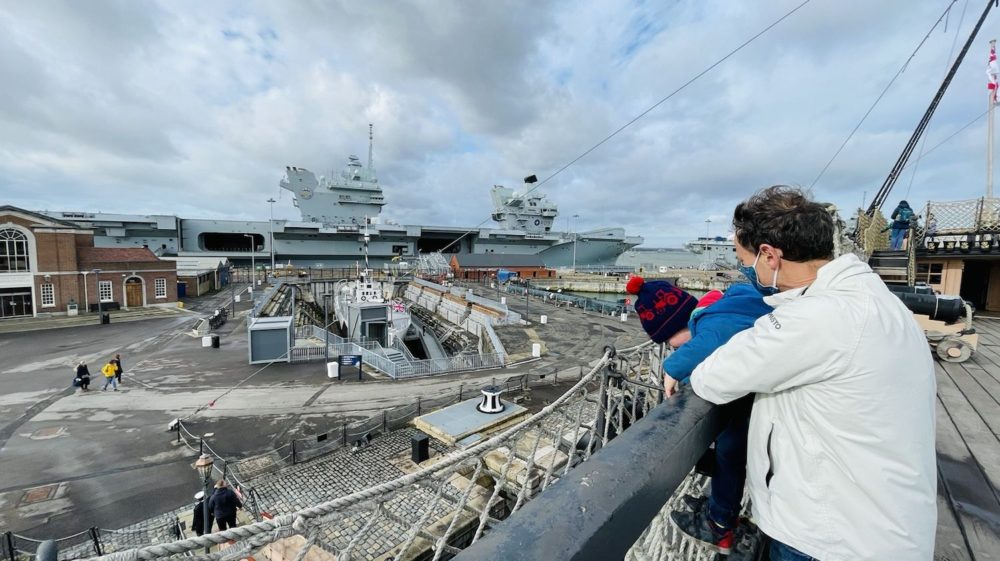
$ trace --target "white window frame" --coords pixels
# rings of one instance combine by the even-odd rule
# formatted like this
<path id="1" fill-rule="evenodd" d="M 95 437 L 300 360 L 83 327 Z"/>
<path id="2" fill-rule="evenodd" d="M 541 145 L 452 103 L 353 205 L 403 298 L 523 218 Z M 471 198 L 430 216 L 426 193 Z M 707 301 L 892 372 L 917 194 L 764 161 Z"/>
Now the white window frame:
<path id="1" fill-rule="evenodd" d="M 100 280 L 98 283 L 98 289 L 99 299 L 101 303 L 108 302 L 113 302 L 113 285 L 112 281 L 108 280 Z"/>
<path id="2" fill-rule="evenodd" d="M 41 307 L 55 307 L 55 300 L 54 285 L 51 283 L 43 283 L 40 287 Z"/>
<path id="3" fill-rule="evenodd" d="M 167 298 L 166 278 L 155 278 L 154 280 L 155 298 Z"/>
<path id="4" fill-rule="evenodd" d="M 0 272 L 7 273 L 19 273 L 31 271 L 31 246 L 30 241 L 27 235 L 19 230 L 14 228 L 2 228 L 0 231 L 0 256 L 3 256 L 5 265 L 4 269 Z"/>

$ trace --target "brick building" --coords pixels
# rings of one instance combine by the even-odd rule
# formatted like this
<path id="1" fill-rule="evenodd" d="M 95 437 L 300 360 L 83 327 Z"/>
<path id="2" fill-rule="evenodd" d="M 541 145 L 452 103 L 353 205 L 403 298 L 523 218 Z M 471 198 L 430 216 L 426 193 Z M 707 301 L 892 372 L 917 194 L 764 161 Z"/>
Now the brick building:
<path id="1" fill-rule="evenodd" d="M 497 272 L 501 269 L 517 273 L 520 278 L 532 279 L 539 278 L 555 278 L 555 270 L 546 268 L 541 258 L 536 255 L 511 255 L 491 253 L 488 254 L 456 254 L 452 256 L 450 265 L 455 279 L 481 280 L 495 277 Z"/>
<path id="2" fill-rule="evenodd" d="M 176 263 L 159 259 L 147 248 L 95 248 L 93 232 L 75 224 L 11 206 L 0 206 L 0 318 L 29 317 L 49 313 L 65 313 L 73 305 L 82 311 L 88 307 L 96 311 L 99 299 L 105 309 L 130 308 L 163 304 L 174 305 L 177 300 Z"/>

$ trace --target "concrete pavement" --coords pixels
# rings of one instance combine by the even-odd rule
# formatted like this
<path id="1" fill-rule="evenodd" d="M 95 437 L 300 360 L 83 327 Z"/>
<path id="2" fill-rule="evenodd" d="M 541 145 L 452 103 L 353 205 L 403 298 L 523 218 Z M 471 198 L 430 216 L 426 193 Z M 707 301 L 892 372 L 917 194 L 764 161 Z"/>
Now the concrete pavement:
<path id="1" fill-rule="evenodd" d="M 231 319 L 222 330 L 222 349 L 202 349 L 200 340 L 187 335 L 195 320 L 187 315 L 127 324 L 89 325 L 49 331 L 0 335 L 0 528 L 37 538 L 64 536 L 94 525 L 112 529 L 186 504 L 197 489 L 197 478 L 190 466 L 195 456 L 186 448 L 177 446 L 166 425 L 172 418 L 192 416 L 184 422 L 196 434 L 214 433 L 211 445 L 225 457 L 245 456 L 283 445 L 291 438 L 323 432 L 345 417 L 364 416 L 423 398 L 456 392 L 461 383 L 467 388 L 528 371 L 543 372 L 585 367 L 600 355 L 605 343 L 625 347 L 645 340 L 636 320 L 628 323 L 571 309 L 558 309 L 532 301 L 532 315 L 544 308 L 551 322 L 503 337 L 524 343 L 540 339 L 547 349 L 541 360 L 518 367 L 402 381 L 329 382 L 322 363 L 248 366 L 245 324 Z M 100 393 L 100 364 L 121 351 L 126 373 L 121 391 Z M 73 367 L 81 358 L 89 361 L 97 390 L 85 395 L 69 387 Z M 220 294 L 204 304 L 213 309 L 228 295 Z"/>

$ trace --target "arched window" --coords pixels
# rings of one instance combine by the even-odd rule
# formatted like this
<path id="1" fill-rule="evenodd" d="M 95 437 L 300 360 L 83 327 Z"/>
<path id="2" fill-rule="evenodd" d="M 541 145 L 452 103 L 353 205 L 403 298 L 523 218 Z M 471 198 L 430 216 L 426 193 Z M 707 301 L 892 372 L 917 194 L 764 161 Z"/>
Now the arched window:
<path id="1" fill-rule="evenodd" d="M 30 271 L 28 245 L 28 241 L 26 235 L 18 230 L 11 228 L 0 229 L 0 273 Z"/>

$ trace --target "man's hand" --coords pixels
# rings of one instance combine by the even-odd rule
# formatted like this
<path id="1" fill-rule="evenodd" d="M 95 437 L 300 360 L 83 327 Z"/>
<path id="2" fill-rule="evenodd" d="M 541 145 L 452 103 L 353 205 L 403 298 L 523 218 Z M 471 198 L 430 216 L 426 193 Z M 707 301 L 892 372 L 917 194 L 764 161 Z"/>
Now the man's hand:
<path id="1" fill-rule="evenodd" d="M 663 379 L 664 395 L 667 398 L 671 397 L 677 393 L 679 385 L 678 381 L 665 374 Z"/>

